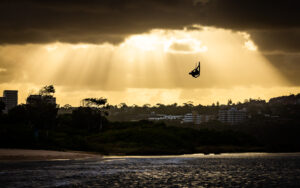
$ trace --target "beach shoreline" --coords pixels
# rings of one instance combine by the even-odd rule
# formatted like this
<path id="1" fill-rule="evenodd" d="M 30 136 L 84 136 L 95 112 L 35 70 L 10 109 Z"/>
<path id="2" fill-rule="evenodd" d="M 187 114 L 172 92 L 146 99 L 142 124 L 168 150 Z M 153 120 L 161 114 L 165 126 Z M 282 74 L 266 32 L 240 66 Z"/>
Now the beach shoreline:
<path id="1" fill-rule="evenodd" d="M 35 161 L 56 160 L 76 160 L 92 158 L 102 158 L 102 155 L 94 153 L 78 151 L 63 151 L 43 150 L 22 149 L 8 149 L 0 148 L 0 161 Z"/>

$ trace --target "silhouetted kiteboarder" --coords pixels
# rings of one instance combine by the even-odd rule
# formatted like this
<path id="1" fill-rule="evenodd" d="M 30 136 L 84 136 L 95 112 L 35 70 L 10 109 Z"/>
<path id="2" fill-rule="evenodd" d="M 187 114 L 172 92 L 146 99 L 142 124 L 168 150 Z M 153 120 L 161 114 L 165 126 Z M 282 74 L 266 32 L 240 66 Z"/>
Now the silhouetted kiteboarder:
<path id="1" fill-rule="evenodd" d="M 195 78 L 199 77 L 200 75 L 200 62 L 199 60 L 198 66 L 189 73 L 191 75 Z"/>

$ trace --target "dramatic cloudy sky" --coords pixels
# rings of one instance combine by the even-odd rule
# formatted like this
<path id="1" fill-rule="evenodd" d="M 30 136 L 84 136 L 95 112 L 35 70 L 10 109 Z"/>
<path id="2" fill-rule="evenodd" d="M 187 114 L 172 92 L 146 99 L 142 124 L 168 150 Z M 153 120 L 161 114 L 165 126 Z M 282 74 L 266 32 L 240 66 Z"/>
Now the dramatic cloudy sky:
<path id="1" fill-rule="evenodd" d="M 276 1 L 272 0 L 146 0 L 71 0 L 1 0 L 0 5 L 0 90 L 9 89 L 19 89 L 20 103 L 24 103 L 27 96 L 45 85 L 53 84 L 57 90 L 57 101 L 62 105 L 68 103 L 75 106 L 79 105 L 80 100 L 86 97 L 106 97 L 111 105 L 123 102 L 130 104 L 183 103 L 191 100 L 196 104 L 210 104 L 217 101 L 224 103 L 230 98 L 235 102 L 250 98 L 259 98 L 268 99 L 274 96 L 300 92 L 300 11 L 295 0 Z M 201 60 L 201 76 L 196 79 L 187 74 Z"/>

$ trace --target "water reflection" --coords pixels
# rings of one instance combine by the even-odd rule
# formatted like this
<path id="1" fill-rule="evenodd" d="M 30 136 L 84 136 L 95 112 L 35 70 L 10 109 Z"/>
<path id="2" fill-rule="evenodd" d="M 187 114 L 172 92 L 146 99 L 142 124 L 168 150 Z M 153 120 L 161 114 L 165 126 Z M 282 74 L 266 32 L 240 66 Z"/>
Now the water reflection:
<path id="1" fill-rule="evenodd" d="M 247 153 L 243 154 L 231 154 L 209 155 L 195 154 L 191 155 L 169 156 L 105 156 L 102 160 L 96 159 L 61 161 L 14 162 L 4 163 L 0 163 L 0 170 L 1 174 L 0 179 L 1 187 L 102 187 L 211 187 L 300 187 L 300 153 L 287 154 Z"/>
<path id="2" fill-rule="evenodd" d="M 158 155 L 150 156 L 104 156 L 104 158 L 111 158 L 115 159 L 120 158 L 124 159 L 125 158 L 232 158 L 239 157 L 237 158 L 250 157 L 277 157 L 290 156 L 288 157 L 295 156 L 300 156 L 300 153 L 267 153 L 261 152 L 253 153 L 255 152 L 251 152 L 249 153 L 231 153 L 211 154 L 205 154 L 201 153 L 197 154 L 193 154 L 175 155 L 164 155 L 156 156 Z"/>

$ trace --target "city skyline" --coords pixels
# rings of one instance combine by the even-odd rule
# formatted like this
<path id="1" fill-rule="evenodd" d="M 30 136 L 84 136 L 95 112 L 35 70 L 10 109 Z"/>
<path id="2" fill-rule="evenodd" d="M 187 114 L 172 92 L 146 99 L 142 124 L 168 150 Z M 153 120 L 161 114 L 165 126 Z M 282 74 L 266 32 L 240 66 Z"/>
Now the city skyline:
<path id="1" fill-rule="evenodd" d="M 25 100 L 25 102 L 19 101 L 19 96 L 18 90 L 3 90 L 3 94 L 2 98 L 0 95 L 0 101 L 3 101 L 5 105 L 7 103 L 7 99 L 13 103 L 9 105 L 9 110 L 10 109 L 18 105 L 27 104 L 31 103 L 32 98 L 33 100 L 43 98 L 43 96 L 47 98 L 48 102 L 59 105 L 60 108 L 65 106 L 72 107 L 76 107 L 85 106 L 84 104 L 83 106 L 83 101 L 87 99 L 97 99 L 97 97 L 87 98 L 82 98 L 79 102 L 80 104 L 76 106 L 71 106 L 73 105 L 67 104 L 61 105 L 60 103 L 56 103 L 55 88 L 54 92 L 43 94 L 41 92 L 42 89 L 48 87 L 48 86 L 45 86 L 37 92 L 28 94 Z M 102 97 L 98 99 L 104 99 L 107 103 L 107 105 L 111 105 L 118 106 L 127 105 L 132 107 L 137 106 L 144 106 L 151 107 L 163 105 L 172 105 L 176 104 L 176 106 L 182 106 L 186 104 L 191 105 L 198 106 L 196 105 L 213 106 L 219 106 L 225 105 L 223 106 L 234 104 L 232 105 L 246 103 L 248 102 L 255 101 L 267 102 L 266 103 L 276 100 L 280 100 L 281 98 L 288 97 L 286 98 L 293 97 L 297 96 L 296 97 L 300 95 L 300 93 L 296 94 L 289 93 L 291 94 L 287 95 L 279 96 L 274 96 L 267 100 L 259 97 L 257 98 L 249 97 L 251 98 L 246 98 L 242 101 L 234 101 L 230 98 L 225 102 L 224 103 L 220 103 L 220 101 L 216 101 L 212 103 L 207 105 L 199 103 L 199 104 L 195 103 L 192 101 L 187 101 L 183 103 L 176 103 L 165 104 L 161 103 L 151 104 L 147 103 L 137 104 L 128 104 L 123 102 L 116 104 L 108 103 L 108 99 Z M 286 103 L 284 102 L 278 102 L 284 104 Z M 50 87 L 54 88 L 51 84 Z M 10 99 L 7 98 L 12 98 Z"/>

